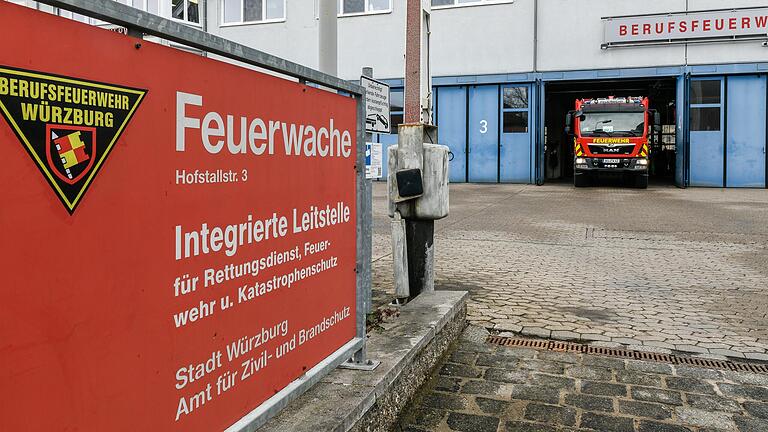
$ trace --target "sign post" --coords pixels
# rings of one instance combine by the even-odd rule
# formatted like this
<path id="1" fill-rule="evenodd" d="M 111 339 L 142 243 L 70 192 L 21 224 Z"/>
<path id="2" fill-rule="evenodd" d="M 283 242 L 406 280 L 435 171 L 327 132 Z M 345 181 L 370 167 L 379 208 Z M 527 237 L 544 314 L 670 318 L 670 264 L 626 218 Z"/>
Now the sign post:
<path id="1" fill-rule="evenodd" d="M 3 152 L 0 269 L 5 277 L 0 289 L 5 311 L 0 315 L 1 365 L 0 378 L 0 430 L 253 431 L 328 372 L 365 348 L 365 305 L 370 293 L 370 241 L 360 232 L 368 206 L 365 200 L 363 89 L 355 85 L 114 2 L 91 0 L 52 0 L 47 3 L 127 27 L 130 34 L 150 34 L 345 92 L 346 96 L 177 50 L 0 1 L 0 39 L 4 45 L 0 68 L 0 142 Z"/>

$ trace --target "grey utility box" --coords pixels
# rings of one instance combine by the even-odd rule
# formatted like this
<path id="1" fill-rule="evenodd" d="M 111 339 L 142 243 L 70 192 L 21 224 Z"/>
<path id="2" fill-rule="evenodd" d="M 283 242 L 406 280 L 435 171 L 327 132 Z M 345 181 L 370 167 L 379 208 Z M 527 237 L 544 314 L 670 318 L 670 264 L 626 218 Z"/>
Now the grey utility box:
<path id="1" fill-rule="evenodd" d="M 449 213 L 449 178 L 448 174 L 449 150 L 447 146 L 424 143 L 423 148 L 423 157 L 421 169 L 421 176 L 423 193 L 419 196 L 410 200 L 400 197 L 397 183 L 398 163 L 398 146 L 389 146 L 388 151 L 388 186 L 390 199 L 389 204 L 389 216 L 393 217 L 397 208 L 404 219 L 435 220 L 447 217 Z"/>

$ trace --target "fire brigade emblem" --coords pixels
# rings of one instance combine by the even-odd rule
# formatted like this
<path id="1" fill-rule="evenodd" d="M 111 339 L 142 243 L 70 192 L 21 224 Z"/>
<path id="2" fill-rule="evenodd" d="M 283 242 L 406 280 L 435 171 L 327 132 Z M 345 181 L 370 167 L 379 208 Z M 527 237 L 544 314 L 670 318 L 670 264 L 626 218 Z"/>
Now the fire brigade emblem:
<path id="1" fill-rule="evenodd" d="M 147 92 L 144 90 L 0 66 L 0 112 L 45 179 L 69 213 L 73 213 L 114 148 Z"/>

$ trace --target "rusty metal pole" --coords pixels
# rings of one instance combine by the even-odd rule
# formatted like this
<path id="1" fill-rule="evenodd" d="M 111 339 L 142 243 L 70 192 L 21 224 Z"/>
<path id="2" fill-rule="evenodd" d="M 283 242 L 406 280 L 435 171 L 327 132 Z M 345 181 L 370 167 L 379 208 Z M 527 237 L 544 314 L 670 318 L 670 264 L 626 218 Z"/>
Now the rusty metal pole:
<path id="1" fill-rule="evenodd" d="M 436 132 L 433 126 L 428 125 L 431 121 L 431 108 L 428 95 L 431 90 L 429 71 L 429 32 L 427 27 L 429 22 L 430 0 L 407 0 L 406 21 L 406 36 L 404 114 L 404 123 L 399 131 L 398 148 L 398 169 L 411 168 L 423 169 L 423 143 L 428 142 L 436 143 Z M 425 291 L 434 290 L 434 220 L 424 220 L 414 217 L 413 201 L 398 204 L 398 210 L 405 220 L 405 234 L 409 293 L 412 298 Z"/>

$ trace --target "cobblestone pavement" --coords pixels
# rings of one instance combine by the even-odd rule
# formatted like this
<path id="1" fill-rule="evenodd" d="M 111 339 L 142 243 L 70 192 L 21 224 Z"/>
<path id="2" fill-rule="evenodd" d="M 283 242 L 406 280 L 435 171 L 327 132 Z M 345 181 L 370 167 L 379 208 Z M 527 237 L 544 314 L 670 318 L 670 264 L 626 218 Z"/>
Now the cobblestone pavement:
<path id="1" fill-rule="evenodd" d="M 567 185 L 542 186 L 512 185 L 451 185 L 451 216 L 436 223 L 436 289 L 467 289 L 471 295 L 467 318 L 474 324 L 496 331 L 567 340 L 591 341 L 605 345 L 627 345 L 632 348 L 664 352 L 674 350 L 706 355 L 768 360 L 768 190 L 679 189 L 659 186 L 644 190 L 605 187 L 577 189 Z M 393 287 L 385 183 L 374 184 L 374 300 L 378 306 L 392 300 Z"/>
<path id="2" fill-rule="evenodd" d="M 768 432 L 768 376 L 606 357 L 495 346 L 482 342 L 482 328 L 469 327 L 447 360 L 433 375 L 401 418 L 394 430 L 398 432 L 454 431 L 469 432 L 544 432 L 584 430 L 630 432 L 712 432 L 717 431 Z"/>

